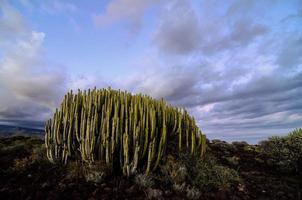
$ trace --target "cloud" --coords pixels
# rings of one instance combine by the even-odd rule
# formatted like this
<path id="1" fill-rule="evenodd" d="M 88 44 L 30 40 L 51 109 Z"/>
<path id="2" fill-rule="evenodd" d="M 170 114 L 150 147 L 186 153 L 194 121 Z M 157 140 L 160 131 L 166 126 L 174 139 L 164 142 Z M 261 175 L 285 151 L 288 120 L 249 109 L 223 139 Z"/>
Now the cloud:
<path id="1" fill-rule="evenodd" d="M 110 25 L 117 23 L 121 21 L 126 21 L 128 27 L 131 32 L 137 32 L 141 27 L 143 23 L 143 19 L 146 11 L 152 6 L 161 1 L 159 0 L 112 0 L 107 6 L 104 12 L 100 14 L 92 14 L 92 18 L 93 22 L 96 27 L 102 27 Z"/>
<path id="2" fill-rule="evenodd" d="M 0 45 L 4 45 L 8 42 L 6 40 L 10 40 L 15 38 L 16 36 L 20 36 L 25 33 L 24 32 L 24 31 L 27 27 L 26 23 L 20 14 L 13 9 L 6 1 L 1 1 L 0 4 L 0 17 L 0 37 L 7 39 L 5 40 L 2 39 L 0 42 Z"/>
<path id="3" fill-rule="evenodd" d="M 284 39 L 284 43 L 278 55 L 278 59 L 276 60 L 277 64 L 284 67 L 285 68 L 287 68 L 291 69 L 296 67 L 297 65 L 301 65 L 302 59 L 302 35 L 301 33 L 297 33 L 298 36 L 293 36 L 293 35 L 285 40 Z"/>
<path id="4" fill-rule="evenodd" d="M 302 93 L 301 43 L 301 29 L 291 29 L 289 23 L 280 22 L 287 14 L 273 18 L 277 28 L 265 21 L 272 18 L 272 13 L 260 14 L 263 20 L 259 20 L 257 14 L 270 4 L 272 11 L 275 6 L 266 1 L 262 4 L 251 1 L 247 7 L 236 1 L 223 8 L 216 4 L 203 2 L 203 10 L 208 10 L 212 14 L 198 12 L 191 1 L 175 1 L 166 9 L 162 11 L 157 29 L 154 33 L 153 46 L 156 51 L 157 59 L 162 62 L 161 67 L 155 68 L 151 66 L 145 66 L 148 70 L 140 73 L 136 76 L 132 76 L 128 83 L 133 91 L 146 93 L 157 98 L 163 97 L 174 105 L 186 107 L 195 118 L 203 131 L 210 136 L 227 138 L 226 135 L 235 140 L 246 135 L 254 141 L 265 138 L 269 134 L 284 134 L 294 128 L 302 127 L 302 105 L 298 98 Z M 247 11 L 249 7 L 253 12 Z"/>
<path id="5" fill-rule="evenodd" d="M 161 17 L 160 24 L 154 35 L 154 44 L 160 52 L 177 55 L 198 52 L 205 54 L 211 54 L 215 52 L 228 50 L 248 45 L 255 39 L 269 31 L 267 26 L 259 23 L 252 18 L 236 17 L 229 15 L 230 10 L 236 10 L 237 14 L 244 11 L 244 9 L 239 12 L 240 6 L 232 6 L 236 3 L 230 5 L 231 8 L 227 9 L 223 12 L 217 8 L 219 4 L 215 5 L 215 6 L 206 2 L 203 2 L 201 11 L 197 12 L 193 7 L 192 2 L 188 0 L 184 1 L 178 0 L 172 2 L 168 9 L 161 11 L 164 13 Z M 212 14 L 209 14 L 209 10 L 211 10 Z"/>
<path id="6" fill-rule="evenodd" d="M 0 44 L 3 52 L 0 67 L 0 95 L 6 97 L 0 99 L 0 119 L 5 120 L 28 120 L 49 118 L 52 109 L 60 99 L 68 86 L 73 89 L 111 86 L 137 93 L 142 92 L 156 98 L 164 98 L 171 104 L 187 108 L 204 132 L 211 138 L 217 137 L 229 140 L 244 139 L 255 141 L 273 134 L 286 134 L 289 130 L 302 126 L 302 105 L 299 97 L 302 95 L 301 33 L 300 22 L 296 15 L 301 11 L 293 9 L 285 9 L 284 1 L 249 1 L 233 0 L 223 4 L 218 0 L 207 1 L 175 0 L 171 1 L 149 0 L 111 0 L 103 11 L 92 16 L 96 27 L 105 27 L 113 24 L 124 25 L 131 31 L 139 31 L 145 20 L 150 20 L 155 28 L 151 33 L 152 40 L 141 42 L 151 44 L 144 49 L 138 48 L 135 56 L 138 62 L 131 61 L 131 72 L 111 79 L 88 72 L 78 77 L 71 77 L 66 84 L 66 75 L 59 72 L 57 67 L 49 66 L 44 54 L 43 43 L 46 36 L 43 32 L 33 31 L 18 12 L 6 3 L 5 12 L 0 18 L 0 26 L 4 31 L 0 32 L 1 41 L 6 41 L 7 45 Z M 158 16 L 149 16 L 149 10 L 156 6 Z M 57 6 L 58 13 L 65 10 Z M 288 7 L 300 8 L 294 4 Z"/>
<path id="7" fill-rule="evenodd" d="M 44 120 L 48 117 L 52 110 L 57 104 L 65 89 L 65 80 L 64 73 L 60 72 L 60 73 L 53 67 L 48 66 L 43 51 L 43 42 L 46 35 L 42 32 L 31 31 L 30 27 L 26 26 L 22 17 L 18 11 L 10 6 L 7 2 L 1 3 L 1 10 L 4 14 L 0 18 L 1 23 L 5 24 L 9 27 L 16 27 L 14 28 L 7 29 L 7 34 L 0 35 L 0 41 L 5 40 L 9 43 L 3 47 L 3 55 L 0 61 L 0 96 L 6 97 L 0 99 L 0 120 L 14 119 L 33 120 Z M 11 23 L 16 21 L 17 18 L 21 23 Z M 17 29 L 20 34 L 14 34 Z M 13 34 L 15 38 L 10 38 Z"/>
<path id="8" fill-rule="evenodd" d="M 187 108 L 192 115 L 195 116 L 196 120 L 203 131 L 211 138 L 225 138 L 229 140 L 233 140 L 244 139 L 243 135 L 249 135 L 254 137 L 253 142 L 260 139 L 264 139 L 270 134 L 275 134 L 286 133 L 292 129 L 302 125 L 302 104 L 299 98 L 302 94 L 302 83 L 300 79 L 302 73 L 291 76 L 280 76 L 276 71 L 267 76 L 261 78 L 253 77 L 247 82 L 230 91 L 232 80 L 229 84 L 225 78 L 218 75 L 212 77 L 212 81 L 207 83 L 202 81 L 202 71 L 197 70 L 187 74 L 180 70 L 175 74 L 181 74 L 187 78 L 181 79 L 175 78 L 175 81 L 165 81 L 171 74 L 166 71 L 167 77 L 160 78 L 161 84 L 158 84 L 159 80 L 157 79 L 147 85 L 158 88 L 162 91 L 174 91 L 173 95 L 169 95 L 169 92 L 160 94 L 172 104 Z M 174 84 L 186 87 L 173 90 Z M 214 84 L 221 78 L 225 80 L 218 84 Z M 196 74 L 199 79 L 188 74 Z M 154 91 L 150 86 L 149 91 Z"/>
<path id="9" fill-rule="evenodd" d="M 158 48 L 164 52 L 168 52 L 178 54 L 183 54 L 190 53 L 200 47 L 202 37 L 201 33 L 201 29 L 198 17 L 194 11 L 191 7 L 189 1 L 175 1 L 171 6 L 164 10 L 161 18 L 159 27 L 154 37 L 154 41 L 158 46 Z"/>
<path id="10" fill-rule="evenodd" d="M 199 78 L 200 73 L 194 69 L 187 68 L 179 66 L 175 66 L 168 69 L 158 68 L 151 70 L 144 74 L 140 73 L 133 77 L 127 82 L 126 79 L 126 84 L 127 88 L 132 88 L 132 92 L 140 92 L 151 95 L 155 98 L 164 98 L 171 101 L 181 99 L 193 94 L 194 90 L 195 83 L 197 83 Z"/>

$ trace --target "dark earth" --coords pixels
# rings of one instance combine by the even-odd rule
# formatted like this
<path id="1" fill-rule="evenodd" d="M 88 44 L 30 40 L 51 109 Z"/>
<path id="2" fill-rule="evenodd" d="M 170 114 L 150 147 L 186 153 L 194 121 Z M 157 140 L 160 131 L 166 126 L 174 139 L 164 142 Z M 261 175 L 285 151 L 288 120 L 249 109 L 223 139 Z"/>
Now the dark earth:
<path id="1" fill-rule="evenodd" d="M 70 173 L 70 167 L 64 167 L 52 164 L 45 158 L 43 146 L 44 141 L 38 138 L 18 136 L 17 137 L 3 138 L 0 139 L 0 199 L 92 199 L 145 199 L 149 198 L 158 199 L 189 199 L 186 195 L 176 191 L 161 182 L 154 177 L 155 183 L 152 189 L 143 189 L 133 182 L 133 177 L 126 178 L 119 176 L 108 176 L 100 183 L 87 182 L 84 178 L 76 176 L 77 170 Z M 265 156 L 258 152 L 256 145 L 250 145 L 244 142 L 235 142 L 231 144 L 218 140 L 208 141 L 207 154 L 216 159 L 219 164 L 237 171 L 240 177 L 240 182 L 233 184 L 229 187 L 205 187 L 200 189 L 201 193 L 199 199 L 264 199 L 290 199 L 297 200 L 302 199 L 302 177 L 280 173 L 273 167 L 267 164 Z M 156 196 L 150 197 L 150 192 L 160 194 Z"/>

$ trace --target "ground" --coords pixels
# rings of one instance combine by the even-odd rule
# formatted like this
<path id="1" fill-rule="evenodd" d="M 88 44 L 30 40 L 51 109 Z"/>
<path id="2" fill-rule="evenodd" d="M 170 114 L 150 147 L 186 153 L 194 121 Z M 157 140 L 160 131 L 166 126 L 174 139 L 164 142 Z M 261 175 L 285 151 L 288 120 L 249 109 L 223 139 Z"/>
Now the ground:
<path id="1" fill-rule="evenodd" d="M 151 180 L 146 180 L 144 175 L 126 178 L 121 176 L 116 176 L 112 175 L 106 176 L 100 181 L 89 181 L 81 176 L 76 175 L 83 173 L 77 164 L 62 166 L 52 164 L 46 159 L 42 140 L 38 138 L 34 138 L 18 136 L 19 137 L 4 138 L 0 138 L 0 199 L 147 199 L 226 199 L 293 199 L 297 200 L 302 199 L 302 177 L 281 173 L 272 166 L 267 164 L 265 156 L 260 153 L 257 146 L 248 144 L 244 142 L 236 142 L 232 144 L 217 140 L 208 142 L 207 155 L 204 159 L 215 160 L 215 165 L 223 166 L 216 169 L 234 169 L 239 176 L 239 180 L 231 183 L 226 182 L 223 184 L 213 182 L 209 184 L 205 182 L 204 187 L 198 188 L 198 191 L 188 186 L 183 190 L 171 185 L 170 183 L 165 183 L 164 176 L 153 174 Z M 173 162 L 176 160 L 171 155 Z M 195 172 L 192 169 L 193 177 Z M 190 185 L 184 182 L 183 185 Z"/>

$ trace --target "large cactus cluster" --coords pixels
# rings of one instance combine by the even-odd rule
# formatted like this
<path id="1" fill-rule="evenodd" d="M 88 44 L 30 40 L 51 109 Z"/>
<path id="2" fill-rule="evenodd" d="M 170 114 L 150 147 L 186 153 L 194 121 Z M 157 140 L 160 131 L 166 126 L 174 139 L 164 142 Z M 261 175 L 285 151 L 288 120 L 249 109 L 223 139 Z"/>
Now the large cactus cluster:
<path id="1" fill-rule="evenodd" d="M 47 151 L 47 156 L 51 162 L 60 162 L 66 164 L 69 159 L 78 159 L 90 163 L 97 161 L 103 161 L 114 168 L 120 169 L 123 174 L 128 176 L 134 172 L 139 168 L 147 173 L 156 169 L 165 153 L 170 140 L 176 141 L 178 151 L 186 151 L 199 156 L 203 155 L 205 151 L 206 139 L 194 122 L 194 118 L 190 117 L 184 109 L 175 108 L 169 105 L 163 100 L 156 100 L 143 94 L 133 95 L 127 92 L 109 89 L 96 89 L 85 91 L 79 91 L 75 94 L 71 91 L 65 96 L 63 101 L 59 108 L 55 112 L 53 118 L 46 122 L 45 131 L 45 140 Z M 171 146 L 176 143 L 170 143 Z"/>

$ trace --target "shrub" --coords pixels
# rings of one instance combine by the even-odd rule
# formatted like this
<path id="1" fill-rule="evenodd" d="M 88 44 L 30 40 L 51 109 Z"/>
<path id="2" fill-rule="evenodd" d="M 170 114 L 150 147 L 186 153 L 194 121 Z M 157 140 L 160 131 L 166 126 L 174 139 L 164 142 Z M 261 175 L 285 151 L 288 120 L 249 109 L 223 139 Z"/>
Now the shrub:
<path id="1" fill-rule="evenodd" d="M 41 157 L 35 154 L 34 154 L 24 158 L 18 158 L 14 160 L 14 164 L 12 170 L 18 173 L 22 173 L 26 171 L 31 167 L 37 164 L 39 165 L 42 162 L 46 160 L 42 160 Z"/>
<path id="2" fill-rule="evenodd" d="M 179 184 L 175 183 L 173 185 L 173 190 L 177 192 L 182 193 L 186 190 L 186 183 Z"/>
<path id="3" fill-rule="evenodd" d="M 156 200 L 163 199 L 163 196 L 162 198 L 163 193 L 162 191 L 158 189 L 154 189 L 148 188 L 146 191 L 146 195 L 147 199 L 152 199 Z"/>
<path id="4" fill-rule="evenodd" d="M 188 171 L 186 166 L 182 159 L 177 160 L 177 159 L 170 155 L 168 155 L 166 160 L 165 164 L 160 167 L 161 171 L 162 175 L 163 173 L 163 177 L 168 183 L 177 184 L 181 184 L 187 181 L 188 175 Z"/>
<path id="5" fill-rule="evenodd" d="M 196 170 L 196 174 L 194 179 L 193 180 L 193 185 L 200 188 L 205 187 L 222 188 L 226 189 L 230 187 L 234 184 L 236 184 L 240 182 L 240 178 L 237 171 L 233 169 L 219 165 L 216 162 L 212 157 L 208 157 L 203 160 L 203 161 L 199 160 L 197 163 Z"/>
<path id="6" fill-rule="evenodd" d="M 189 151 L 193 154 L 202 155 L 205 151 L 206 139 L 197 126 L 193 117 L 189 116 L 187 112 L 183 109 L 175 108 L 169 105 L 163 100 L 156 100 L 142 94 L 134 95 L 127 92 L 123 92 L 109 89 L 95 90 L 90 90 L 83 92 L 79 90 L 77 94 L 70 92 L 66 95 L 59 109 L 56 109 L 53 118 L 46 122 L 46 128 L 45 141 L 47 152 L 47 156 L 51 162 L 59 162 L 66 164 L 68 160 L 73 159 L 80 160 L 90 163 L 97 161 L 102 161 L 128 176 L 136 171 L 138 167 L 146 171 L 147 174 L 151 171 L 156 169 L 163 157 L 170 141 L 178 140 L 178 151 Z"/>
<path id="7" fill-rule="evenodd" d="M 154 183 L 151 177 L 145 174 L 137 174 L 135 177 L 134 181 L 139 187 L 141 189 L 151 188 L 154 184 Z"/>
<path id="8" fill-rule="evenodd" d="M 32 164 L 32 160 L 30 158 L 26 157 L 25 158 L 17 159 L 14 160 L 14 165 L 12 169 L 12 170 L 16 172 L 21 173 L 27 170 L 30 165 Z"/>
<path id="9" fill-rule="evenodd" d="M 212 140 L 211 143 L 211 148 L 212 148 L 217 151 L 222 152 L 220 153 L 226 156 L 229 156 L 231 153 L 236 151 L 237 150 L 235 145 L 230 144 L 224 141 L 219 140 L 215 139 L 217 140 Z"/>
<path id="10" fill-rule="evenodd" d="M 187 199 L 194 200 L 200 199 L 201 194 L 199 190 L 198 189 L 193 187 L 191 188 L 188 187 L 186 191 L 187 192 L 186 195 Z"/>
<path id="11" fill-rule="evenodd" d="M 90 182 L 99 183 L 103 182 L 107 176 L 111 174 L 111 170 L 104 162 L 100 161 L 99 161 L 92 164 L 85 164 L 82 166 L 84 171 L 84 176 L 86 180 L 86 181 Z"/>
<path id="12" fill-rule="evenodd" d="M 233 156 L 231 157 L 226 157 L 225 159 L 228 163 L 229 164 L 233 166 L 237 166 L 239 164 L 240 158 L 241 157 Z"/>
<path id="13" fill-rule="evenodd" d="M 76 180 L 81 178 L 85 178 L 84 173 L 83 164 L 81 162 L 73 161 L 74 162 L 69 162 L 66 167 L 66 177 L 69 179 L 76 179 Z"/>
<path id="14" fill-rule="evenodd" d="M 272 137 L 267 140 L 260 143 L 260 147 L 263 153 L 267 158 L 268 165 L 269 164 L 277 167 L 277 169 L 285 173 L 291 173 L 302 174 L 302 128 L 295 130 L 287 135 L 282 137 L 276 136 Z"/>

